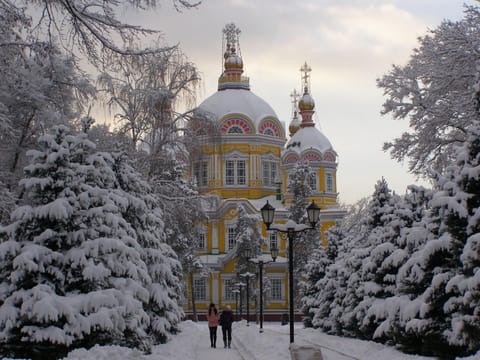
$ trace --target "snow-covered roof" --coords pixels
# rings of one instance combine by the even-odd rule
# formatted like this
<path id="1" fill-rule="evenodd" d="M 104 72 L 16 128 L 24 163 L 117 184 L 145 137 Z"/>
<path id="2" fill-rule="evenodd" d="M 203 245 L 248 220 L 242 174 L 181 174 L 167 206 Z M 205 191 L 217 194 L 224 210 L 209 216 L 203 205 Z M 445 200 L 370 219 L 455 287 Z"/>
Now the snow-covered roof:
<path id="1" fill-rule="evenodd" d="M 229 114 L 241 114 L 249 118 L 253 123 L 257 131 L 261 120 L 267 117 L 271 117 L 278 118 L 275 112 L 267 102 L 249 90 L 241 89 L 227 89 L 218 91 L 209 97 L 200 104 L 199 108 L 215 115 L 218 120 L 223 118 Z"/>
<path id="2" fill-rule="evenodd" d="M 311 126 L 301 128 L 293 135 L 286 145 L 286 150 L 283 152 L 290 150 L 294 151 L 300 154 L 309 149 L 319 150 L 322 154 L 329 150 L 335 152 L 330 142 L 326 136 L 319 130 L 315 127 Z"/>

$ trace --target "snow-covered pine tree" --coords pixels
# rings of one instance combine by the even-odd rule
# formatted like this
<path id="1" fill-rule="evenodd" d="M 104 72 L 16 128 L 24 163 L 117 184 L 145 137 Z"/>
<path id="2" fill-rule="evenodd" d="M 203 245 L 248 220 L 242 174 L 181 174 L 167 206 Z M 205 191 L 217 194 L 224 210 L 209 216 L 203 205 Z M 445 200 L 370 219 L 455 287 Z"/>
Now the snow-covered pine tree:
<path id="1" fill-rule="evenodd" d="M 312 193 L 310 185 L 310 178 L 313 176 L 307 163 L 298 163 L 289 175 L 288 192 L 292 194 L 292 202 L 289 208 L 289 218 L 299 224 L 304 224 L 308 223 L 307 218 L 307 213 L 306 209 L 308 205 L 308 198 Z M 295 305 L 301 307 L 301 300 L 303 296 L 302 289 L 298 280 L 302 275 L 306 265 L 312 253 L 321 246 L 320 237 L 320 233 L 318 229 L 319 224 L 317 224 L 317 228 L 312 230 L 295 234 L 293 242 L 293 250 L 294 258 L 293 260 Z"/>
<path id="2" fill-rule="evenodd" d="M 261 221 L 260 215 L 254 214 L 248 214 L 243 204 L 238 204 L 238 213 L 237 220 L 234 232 L 235 232 L 235 251 L 237 259 L 236 268 L 239 273 L 254 271 L 254 265 L 245 257 L 245 252 L 250 249 L 250 256 L 253 258 L 261 254 L 264 243 L 264 239 L 262 238 L 259 225 Z"/>
<path id="3" fill-rule="evenodd" d="M 350 208 L 346 217 L 340 223 L 335 226 L 341 230 L 327 233 L 328 237 L 327 242 L 337 243 L 337 255 L 333 263 L 326 268 L 326 273 L 324 277 L 318 281 L 316 287 L 320 290 L 313 301 L 318 307 L 312 319 L 312 325 L 332 334 L 343 335 L 343 321 L 342 317 L 343 311 L 343 301 L 346 295 L 347 287 L 347 282 L 350 276 L 351 267 L 347 266 L 347 262 L 351 255 L 352 250 L 356 247 L 358 243 L 363 243 L 370 230 L 368 226 L 368 213 L 367 211 L 369 202 L 367 199 L 363 199 Z"/>
<path id="4" fill-rule="evenodd" d="M 400 294 L 408 297 L 410 301 L 399 310 L 399 315 L 402 322 L 394 335 L 398 344 L 411 351 L 429 355 L 453 356 L 475 352 L 479 347 L 478 339 L 474 334 L 478 334 L 478 293 L 475 289 L 478 284 L 478 252 L 475 245 L 479 230 L 478 211 L 480 200 L 478 173 L 479 162 L 478 145 L 479 127 L 475 122 L 469 130 L 470 135 L 464 145 L 457 153 L 457 163 L 447 167 L 445 174 L 437 174 L 435 191 L 432 197 L 430 210 L 423 220 L 428 233 L 419 232 L 415 240 L 425 242 L 424 246 L 419 248 L 399 270 L 398 279 Z"/>
<path id="5" fill-rule="evenodd" d="M 89 347 L 95 344 L 117 344 L 142 347 L 146 340 L 149 318 L 143 307 L 149 298 L 148 286 L 151 282 L 147 267 L 142 258 L 142 250 L 134 230 L 124 218 L 119 204 L 127 201 L 114 191 L 116 178 L 111 168 L 111 158 L 92 153 L 94 145 L 86 139 L 86 134 L 70 135 L 65 127 L 58 126 L 53 135 L 44 135 L 38 140 L 41 150 L 29 152 L 33 162 L 25 168 L 25 177 L 21 182 L 25 194 L 24 203 L 12 212 L 12 222 L 1 230 L 3 241 L 0 245 L 0 260 L 10 265 L 0 269 L 2 294 L 0 312 L 0 338 L 2 354 L 15 357 L 56 358 L 63 356 L 68 350 L 78 347 Z"/>
<path id="6" fill-rule="evenodd" d="M 448 317 L 450 323 L 444 335 L 457 354 L 467 355 L 475 353 L 480 349 L 480 339 L 478 335 L 480 331 L 480 125 L 478 121 L 471 125 L 466 142 L 457 150 L 457 162 L 455 168 L 455 184 L 451 189 L 451 198 L 448 202 L 449 211 L 447 221 L 448 231 L 452 237 L 451 251 L 453 256 L 451 265 L 457 265 L 456 274 L 446 284 L 446 292 L 450 297 L 443 308 Z"/>
<path id="7" fill-rule="evenodd" d="M 333 228 L 329 229 L 326 235 L 328 243 L 328 247 L 320 247 L 314 250 L 305 268 L 300 285 L 302 288 L 302 292 L 303 296 L 301 301 L 302 307 L 302 311 L 304 315 L 304 325 L 308 327 L 313 327 L 312 320 L 321 305 L 317 300 L 318 293 L 323 290 L 321 281 L 325 276 L 327 271 L 327 267 L 334 263 L 337 256 L 338 248 L 338 243 L 344 236 L 339 226 L 334 226 Z"/>
<path id="8" fill-rule="evenodd" d="M 10 217 L 10 213 L 15 204 L 16 197 L 15 196 L 12 192 L 8 190 L 7 186 L 0 180 L 0 225 L 5 223 L 8 221 Z"/>
<path id="9" fill-rule="evenodd" d="M 159 206 L 159 200 L 141 174 L 134 169 L 125 153 L 120 151 L 112 153 L 113 161 L 113 168 L 119 187 L 116 191 L 121 195 L 123 200 L 119 205 L 124 218 L 133 228 L 137 236 L 138 242 L 142 249 L 141 256 L 148 268 L 148 272 L 151 278 L 151 283 L 147 286 L 150 293 L 149 301 L 145 304 L 145 308 L 150 318 L 150 325 L 147 331 L 152 336 L 155 343 L 165 342 L 169 334 L 178 331 L 178 325 L 184 314 L 179 304 L 182 287 L 182 267 L 174 251 L 165 241 L 163 213 Z"/>
<path id="10" fill-rule="evenodd" d="M 245 291 L 243 296 L 246 296 L 247 291 L 250 297 L 254 297 L 255 293 L 252 289 L 254 281 L 246 280 L 247 276 L 253 278 L 256 272 L 256 265 L 249 260 L 262 254 L 262 247 L 264 244 L 264 240 L 261 235 L 260 228 L 261 217 L 257 214 L 254 213 L 250 214 L 246 211 L 244 204 L 239 203 L 237 208 L 238 214 L 234 232 L 235 232 L 235 244 L 234 249 L 237 261 L 236 262 L 236 268 L 237 274 L 241 276 L 237 280 L 244 283 L 250 288 L 246 291 Z"/>
<path id="11" fill-rule="evenodd" d="M 398 298 L 397 275 L 400 267 L 408 261 L 411 255 L 423 242 L 414 237 L 412 242 L 412 235 L 415 236 L 418 227 L 417 223 L 422 220 L 425 210 L 427 198 L 425 194 L 430 192 L 422 187 L 412 185 L 408 187 L 408 191 L 403 197 L 393 196 L 393 213 L 384 217 L 386 222 L 381 229 L 383 242 L 374 247 L 369 257 L 364 261 L 363 268 L 370 290 L 362 303 L 365 315 L 362 324 L 361 330 L 367 338 L 373 338 L 378 341 L 386 341 L 390 340 L 391 333 L 396 326 L 398 319 L 398 307 L 402 300 Z"/>
<path id="12" fill-rule="evenodd" d="M 158 162 L 155 175 L 152 180 L 154 191 L 159 201 L 159 205 L 163 213 L 164 228 L 167 244 L 171 246 L 178 258 L 184 270 L 188 273 L 191 281 L 191 276 L 194 272 L 203 271 L 208 272 L 209 270 L 202 265 L 195 256 L 199 243 L 201 229 L 201 223 L 207 219 L 202 200 L 195 189 L 193 183 L 184 179 L 184 175 L 185 165 L 175 158 L 177 154 L 174 149 L 178 150 L 182 147 L 173 145 L 165 148 L 162 154 L 162 160 Z M 179 283 L 181 287 L 180 293 L 184 298 L 188 297 L 186 280 Z M 192 298 L 192 305 L 196 301 Z M 193 297 L 195 293 L 191 292 L 191 296 Z"/>
<path id="13" fill-rule="evenodd" d="M 402 281 L 398 279 L 399 270 L 411 259 L 411 255 L 425 243 L 427 231 L 423 220 L 431 195 L 431 191 L 422 187 L 410 185 L 406 194 L 396 205 L 391 224 L 387 225 L 391 231 L 386 233 L 387 245 L 381 244 L 372 251 L 378 261 L 378 266 L 374 266 L 376 275 L 373 280 L 379 290 L 374 295 L 363 322 L 369 330 L 369 335 L 378 341 L 395 341 L 396 336 L 403 331 L 402 320 L 409 316 L 402 313 L 405 309 L 404 305 L 408 304 L 409 299 L 403 292 Z M 385 246 L 389 248 L 389 252 L 381 252 Z M 416 287 L 415 282 L 411 286 Z"/>
<path id="14" fill-rule="evenodd" d="M 184 179 L 185 165 L 176 159 L 174 153 L 167 151 L 164 155 L 163 166 L 159 168 L 157 173 L 152 180 L 154 191 L 158 197 L 160 206 L 163 213 L 165 228 L 166 241 L 174 250 L 182 264 L 184 263 L 184 257 L 191 255 L 193 249 L 197 249 L 200 229 L 198 225 L 202 221 L 207 220 L 207 216 L 204 211 L 202 200 L 198 193 L 194 188 L 194 184 Z"/>
<path id="15" fill-rule="evenodd" d="M 376 292 L 380 289 L 372 283 L 375 274 L 370 257 L 374 248 L 384 242 L 383 236 L 385 231 L 385 226 L 389 223 L 394 207 L 394 197 L 385 179 L 383 178 L 376 183 L 374 192 L 370 202 L 366 210 L 367 215 L 366 219 L 366 228 L 364 233 L 359 235 L 353 234 L 354 241 L 350 253 L 345 259 L 345 268 L 349 275 L 347 282 L 347 286 L 345 296 L 342 300 L 342 313 L 341 317 L 342 327 L 345 335 L 363 337 L 369 338 L 367 329 L 362 328 L 364 318 L 367 310 L 371 303 L 370 295 Z"/>

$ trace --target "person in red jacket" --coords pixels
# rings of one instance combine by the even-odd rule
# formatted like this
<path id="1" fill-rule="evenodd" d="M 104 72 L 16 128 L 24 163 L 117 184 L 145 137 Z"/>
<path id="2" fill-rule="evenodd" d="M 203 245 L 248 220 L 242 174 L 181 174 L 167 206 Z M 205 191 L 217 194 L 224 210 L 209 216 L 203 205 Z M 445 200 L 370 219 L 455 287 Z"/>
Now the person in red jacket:
<path id="1" fill-rule="evenodd" d="M 228 304 L 222 312 L 219 323 L 222 327 L 223 340 L 225 349 L 228 346 L 229 349 L 231 347 L 232 333 L 232 324 L 234 320 L 233 315 L 233 311 L 232 313 L 231 308 Z"/>
<path id="2" fill-rule="evenodd" d="M 220 315 L 219 315 L 214 303 L 211 303 L 208 310 L 207 317 L 209 329 L 211 345 L 212 348 L 216 348 L 217 332 L 217 328 L 219 324 L 219 321 Z"/>

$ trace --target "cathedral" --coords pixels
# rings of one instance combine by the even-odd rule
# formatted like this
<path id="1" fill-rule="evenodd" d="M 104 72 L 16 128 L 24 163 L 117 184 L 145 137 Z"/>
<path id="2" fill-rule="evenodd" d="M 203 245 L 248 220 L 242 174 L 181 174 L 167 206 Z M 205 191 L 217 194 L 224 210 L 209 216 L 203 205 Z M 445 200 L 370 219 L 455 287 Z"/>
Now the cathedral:
<path id="1" fill-rule="evenodd" d="M 280 120 L 270 105 L 250 90 L 249 78 L 244 75 L 244 66 L 239 45 L 240 30 L 233 24 L 227 24 L 223 31 L 223 71 L 218 80 L 218 90 L 202 102 L 196 110 L 196 114 L 207 114 L 217 126 L 217 133 L 213 135 L 198 120 L 195 131 L 200 142 L 191 163 L 191 175 L 195 177 L 199 194 L 217 198 L 206 206 L 209 221 L 203 224 L 196 253 L 201 262 L 210 270 L 208 274 L 195 273 L 188 285 L 189 294 L 184 305 L 186 316 L 192 315 L 192 297 L 198 312 L 205 312 L 212 301 L 220 308 L 229 304 L 235 312 L 251 313 L 251 320 L 259 307 L 251 299 L 247 305 L 244 281 L 240 282 L 237 267 L 235 228 L 241 207 L 247 214 L 258 214 L 258 230 L 263 238 L 261 255 L 269 259 L 271 249 L 277 249 L 276 259 L 263 265 L 263 278 L 268 279 L 270 285 L 263 298 L 265 320 L 277 319 L 289 309 L 288 286 L 288 243 L 286 237 L 275 231 L 268 231 L 261 220 L 260 210 L 267 202 L 275 208 L 276 222 L 281 224 L 288 220 L 289 210 L 293 195 L 286 190 L 290 174 L 299 163 L 308 164 L 310 172 L 314 174 L 308 181 L 313 192 L 308 200 L 313 201 L 320 207 L 320 237 L 317 246 L 327 246 L 324 232 L 346 214 L 338 206 L 338 193 L 336 184 L 337 154 L 326 136 L 316 127 L 313 118 L 316 103 L 310 94 L 310 69 L 306 63 L 301 68 L 303 92 L 300 96 L 293 92 L 294 106 L 289 124 L 287 137 L 285 122 Z M 258 293 L 258 272 L 251 276 L 249 287 L 250 295 Z"/>

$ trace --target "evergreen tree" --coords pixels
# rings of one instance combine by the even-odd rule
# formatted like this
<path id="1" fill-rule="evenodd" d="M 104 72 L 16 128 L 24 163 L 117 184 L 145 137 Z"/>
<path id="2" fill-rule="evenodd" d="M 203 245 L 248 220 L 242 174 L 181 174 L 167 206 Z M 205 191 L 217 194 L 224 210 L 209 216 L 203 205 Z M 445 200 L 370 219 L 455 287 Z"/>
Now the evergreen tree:
<path id="1" fill-rule="evenodd" d="M 328 240 L 328 246 L 315 249 L 306 265 L 301 284 L 303 297 L 302 298 L 302 311 L 304 315 L 304 325 L 311 328 L 313 325 L 312 320 L 319 307 L 323 305 L 317 301 L 317 294 L 322 290 L 323 290 L 321 281 L 326 275 L 327 267 L 333 264 L 337 256 L 338 248 L 338 242 L 344 237 L 340 227 L 336 226 L 328 230 L 326 235 Z"/>
<path id="2" fill-rule="evenodd" d="M 375 274 L 375 262 L 372 262 L 370 258 L 375 247 L 384 243 L 383 234 L 386 226 L 390 221 L 394 206 L 395 199 L 386 181 L 382 178 L 377 183 L 371 200 L 366 211 L 367 215 L 365 232 L 359 236 L 356 234 L 352 234 L 355 240 L 353 247 L 350 251 L 349 256 L 344 259 L 346 270 L 349 274 L 345 296 L 342 300 L 342 313 L 341 320 L 344 333 L 349 336 L 356 336 L 369 338 L 369 331 L 363 328 L 363 321 L 368 308 L 371 303 L 371 295 L 381 290 L 372 281 Z"/>
<path id="3" fill-rule="evenodd" d="M 424 354 L 455 357 L 455 355 L 472 353 L 478 350 L 479 344 L 476 335 L 478 331 L 478 295 L 475 288 L 478 265 L 478 252 L 475 253 L 478 228 L 479 185 L 478 180 L 478 125 L 474 123 L 465 144 L 457 153 L 457 163 L 448 167 L 443 175 L 437 174 L 435 191 L 432 196 L 431 207 L 419 224 L 413 227 L 409 241 L 420 245 L 409 257 L 405 264 L 399 269 L 397 282 L 399 295 L 391 301 L 397 303 L 399 321 L 394 323 L 392 337 L 406 350 Z"/>
<path id="4" fill-rule="evenodd" d="M 450 296 L 444 306 L 444 310 L 450 323 L 443 335 L 447 338 L 449 344 L 456 349 L 460 348 L 462 354 L 474 354 L 480 347 L 480 340 L 478 336 L 480 332 L 480 124 L 476 121 L 469 130 L 469 135 L 463 146 L 457 150 L 457 162 L 455 168 L 455 186 L 448 185 L 451 190 L 451 200 L 447 201 L 449 212 L 447 218 L 448 231 L 453 239 L 450 248 L 453 256 L 451 262 L 456 267 L 455 275 L 446 283 L 445 293 Z"/>
<path id="5" fill-rule="evenodd" d="M 178 325 L 184 314 L 179 304 L 181 291 L 182 267 L 172 248 L 167 244 L 164 229 L 163 213 L 159 206 L 158 199 L 140 173 L 135 170 L 124 152 L 117 152 L 112 154 L 114 162 L 113 167 L 119 187 L 118 191 L 122 196 L 121 210 L 124 218 L 132 225 L 142 249 L 142 259 L 148 267 L 148 272 L 151 278 L 151 282 L 148 287 L 150 295 L 149 300 L 145 307 L 150 319 L 150 324 L 148 331 L 153 337 L 155 342 L 165 342 L 169 334 L 178 331 Z"/>
<path id="6" fill-rule="evenodd" d="M 425 234 L 425 229 L 418 225 L 424 214 L 425 205 L 427 201 L 425 195 L 426 189 L 414 186 L 409 186 L 410 193 L 406 194 L 402 199 L 398 198 L 395 204 L 394 212 L 389 216 L 390 220 L 383 228 L 383 238 L 385 242 L 378 245 L 373 249 L 371 255 L 364 264 L 365 275 L 369 282 L 369 292 L 363 302 L 365 306 L 364 317 L 362 323 L 362 329 L 365 337 L 373 338 L 378 341 L 388 341 L 399 326 L 398 322 L 399 318 L 400 304 L 407 299 L 396 296 L 401 292 L 398 287 L 398 273 L 400 268 L 409 260 L 412 253 L 425 243 L 419 238 L 419 234 Z"/>
<path id="7" fill-rule="evenodd" d="M 370 202 L 364 199 L 360 201 L 351 208 L 345 218 L 333 229 L 327 233 L 327 239 L 328 243 L 337 244 L 336 256 L 333 263 L 327 266 L 324 277 L 318 281 L 316 287 L 320 290 L 312 301 L 318 307 L 313 316 L 312 325 L 321 329 L 328 333 L 340 335 L 344 335 L 344 320 L 342 317 L 344 309 L 343 302 L 347 292 L 347 285 L 350 276 L 351 268 L 347 262 L 352 255 L 352 252 L 355 247 L 364 242 L 363 239 L 368 235 L 369 231 L 367 216 L 368 212 L 366 211 Z"/>
<path id="8" fill-rule="evenodd" d="M 306 209 L 308 205 L 308 198 L 312 193 L 309 181 L 313 175 L 307 163 L 298 163 L 293 171 L 289 175 L 288 192 L 293 195 L 292 203 L 289 208 L 289 218 L 298 224 L 308 224 L 307 213 Z M 318 229 L 319 224 L 317 224 L 317 228 L 309 231 L 303 231 L 294 235 L 293 244 L 293 249 L 294 259 L 289 259 L 289 261 L 293 261 L 295 305 L 300 306 L 301 300 L 303 296 L 303 289 L 298 280 L 302 277 L 306 265 L 312 253 L 320 247 L 320 233 Z"/>
<path id="9" fill-rule="evenodd" d="M 252 258 L 256 257 L 262 253 L 262 246 L 264 243 L 261 234 L 259 224 L 261 220 L 260 216 L 256 214 L 248 214 L 243 204 L 238 204 L 238 211 L 237 222 L 235 228 L 235 252 L 237 260 L 236 268 L 239 273 L 254 271 L 254 266 L 245 255 L 247 251 L 250 257 Z"/>
<path id="10" fill-rule="evenodd" d="M 39 139 L 41 150 L 29 152 L 33 162 L 25 168 L 26 177 L 20 182 L 25 194 L 24 205 L 17 207 L 12 214 L 12 222 L 1 229 L 0 260 L 4 266 L 0 269 L 1 292 L 0 323 L 0 340 L 3 355 L 37 358 L 56 358 L 77 347 L 90 347 L 96 344 L 115 344 L 147 348 L 149 317 L 143 306 L 149 302 L 151 278 L 148 267 L 143 258 L 144 253 L 135 230 L 125 219 L 122 212 L 127 205 L 124 192 L 117 191 L 116 178 L 113 168 L 113 160 L 110 156 L 93 152 L 94 145 L 86 139 L 86 134 L 70 135 L 65 127 L 55 127 L 55 134 L 43 136 Z"/>

